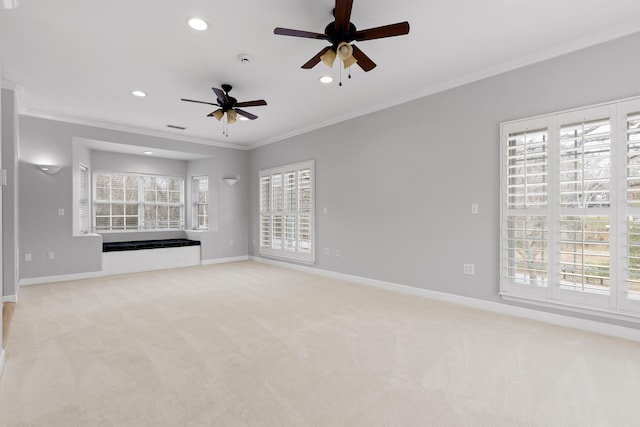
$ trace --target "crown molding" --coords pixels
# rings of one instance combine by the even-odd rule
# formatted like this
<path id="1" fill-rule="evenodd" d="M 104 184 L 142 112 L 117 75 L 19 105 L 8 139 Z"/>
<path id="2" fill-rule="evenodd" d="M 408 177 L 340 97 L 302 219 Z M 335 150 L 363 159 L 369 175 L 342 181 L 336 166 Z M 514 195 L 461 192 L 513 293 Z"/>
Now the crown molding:
<path id="1" fill-rule="evenodd" d="M 74 124 L 94 127 L 122 132 L 133 133 L 142 135 L 174 140 L 224 148 L 234 149 L 244 151 L 248 150 L 248 146 L 227 143 L 199 138 L 193 137 L 176 135 L 171 133 L 129 126 L 83 119 L 77 117 L 55 114 L 30 109 L 26 109 L 20 112 L 21 115 L 38 118 L 57 121 Z"/>
<path id="2" fill-rule="evenodd" d="M 640 32 L 640 25 L 634 23 L 584 37 L 510 61 L 469 74 L 462 77 L 450 80 L 438 85 L 417 91 L 409 95 L 398 97 L 338 118 L 331 119 L 308 127 L 299 129 L 261 142 L 248 145 L 248 149 L 250 150 L 322 128 L 409 102 L 458 87 L 502 74 L 511 71 L 571 53 Z"/>

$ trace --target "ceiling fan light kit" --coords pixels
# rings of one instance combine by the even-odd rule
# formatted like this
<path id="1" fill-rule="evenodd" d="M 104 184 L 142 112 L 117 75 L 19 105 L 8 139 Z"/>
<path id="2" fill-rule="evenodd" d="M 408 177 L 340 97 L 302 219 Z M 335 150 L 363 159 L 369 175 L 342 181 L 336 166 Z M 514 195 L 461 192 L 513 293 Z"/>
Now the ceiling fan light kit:
<path id="1" fill-rule="evenodd" d="M 215 111 L 210 114 L 217 119 L 219 121 L 221 120 L 224 115 L 224 113 L 222 109 L 219 109 Z"/>
<path id="2" fill-rule="evenodd" d="M 332 68 L 335 60 L 336 58 L 336 51 L 335 53 L 332 49 L 328 49 L 320 58 L 321 60 L 327 67 Z"/>
<path id="3" fill-rule="evenodd" d="M 353 47 L 349 44 L 345 42 L 340 42 L 337 48 L 337 52 L 336 53 L 339 58 L 344 61 L 352 57 L 353 51 Z"/>
<path id="4" fill-rule="evenodd" d="M 213 87 L 211 88 L 216 96 L 217 103 L 181 98 L 182 101 L 204 104 L 220 107 L 207 115 L 221 121 L 226 113 L 227 120 L 223 122 L 223 134 L 228 137 L 228 125 L 236 122 L 239 115 L 250 120 L 254 120 L 259 117 L 240 108 L 268 105 L 265 100 L 258 100 L 238 102 L 236 98 L 229 96 L 229 92 L 232 90 L 232 86 L 228 84 L 223 84 L 221 89 Z"/>
<path id="5" fill-rule="evenodd" d="M 288 36 L 315 39 L 328 41 L 331 45 L 323 49 L 303 65 L 302 69 L 310 69 L 322 61 L 325 65 L 332 67 L 336 57 L 342 60 L 345 68 L 357 64 L 366 72 L 370 71 L 377 66 L 366 54 L 355 45 L 350 44 L 355 41 L 359 42 L 376 39 L 404 35 L 409 33 L 409 25 L 408 21 L 362 30 L 357 30 L 356 26 L 350 22 L 353 0 L 336 0 L 333 13 L 335 19 L 325 27 L 324 33 L 319 33 L 278 27 L 274 28 L 274 34 Z"/>

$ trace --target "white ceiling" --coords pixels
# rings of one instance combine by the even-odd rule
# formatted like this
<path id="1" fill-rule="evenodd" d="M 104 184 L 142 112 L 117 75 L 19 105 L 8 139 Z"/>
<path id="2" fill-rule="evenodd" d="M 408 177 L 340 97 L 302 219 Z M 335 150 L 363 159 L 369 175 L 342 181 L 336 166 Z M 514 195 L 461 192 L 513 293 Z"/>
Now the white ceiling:
<path id="1" fill-rule="evenodd" d="M 276 26 L 322 33 L 332 19 L 333 0 L 246 0 L 242 1 L 176 0 L 20 0 L 17 9 L 0 10 L 0 54 L 3 78 L 19 89 L 21 111 L 26 114 L 170 135 L 194 141 L 235 146 L 257 146 L 403 102 L 464 83 L 624 35 L 640 31 L 640 1 L 636 0 L 431 0 L 354 0 L 351 22 L 360 30 L 408 20 L 411 27 L 409 35 L 357 43 L 360 48 L 379 65 L 368 74 L 354 66 L 350 81 L 342 71 L 343 87 L 338 86 L 339 69 L 337 62 L 331 70 L 321 63 L 309 71 L 299 67 L 328 44 L 323 41 L 273 35 Z M 222 124 L 206 115 L 216 107 L 179 101 L 181 97 L 216 102 L 211 86 L 220 87 L 223 82 L 234 85 L 231 95 L 242 101 L 265 98 L 269 105 L 246 108 L 260 119 L 230 125 L 228 138 L 222 135 Z M 212 25 L 207 32 L 195 32 L 185 24 L 189 16 L 202 17 Z M 334 83 L 325 86 L 317 80 L 326 73 L 335 77 Z M 237 56 L 245 52 L 253 57 L 252 63 L 242 65 Z M 136 88 L 148 92 L 147 98 L 136 98 L 129 93 Z M 167 124 L 185 126 L 185 131 L 168 129 Z"/>

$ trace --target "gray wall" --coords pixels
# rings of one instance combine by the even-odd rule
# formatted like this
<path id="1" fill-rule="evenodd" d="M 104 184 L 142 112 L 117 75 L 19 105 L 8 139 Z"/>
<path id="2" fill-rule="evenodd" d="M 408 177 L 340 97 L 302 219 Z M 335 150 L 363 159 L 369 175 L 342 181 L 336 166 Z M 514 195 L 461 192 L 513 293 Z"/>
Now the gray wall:
<path id="1" fill-rule="evenodd" d="M 208 175 L 209 179 L 210 200 L 209 215 L 210 226 L 208 231 L 199 231 L 187 230 L 186 234 L 190 239 L 201 240 L 201 252 L 203 261 L 244 256 L 248 254 L 247 242 L 248 238 L 248 153 L 244 151 L 235 151 L 235 159 L 230 157 L 226 159 L 210 159 L 196 160 L 189 162 L 189 181 L 193 176 Z M 232 187 L 222 182 L 223 178 L 239 177 L 238 183 Z M 236 206 L 235 210 L 225 209 L 224 206 Z"/>
<path id="2" fill-rule="evenodd" d="M 2 105 L 2 169 L 6 169 L 7 179 L 7 185 L 2 188 L 2 207 L 3 211 L 2 220 L 2 273 L 3 285 L 2 296 L 8 296 L 15 295 L 19 276 L 16 254 L 18 242 L 18 204 L 17 200 L 18 176 L 18 118 L 15 91 L 7 89 L 2 89 L 1 101 Z"/>
<path id="3" fill-rule="evenodd" d="M 629 54 L 640 50 L 640 34 L 628 37 L 533 65 L 259 148 L 250 151 L 249 232 L 250 254 L 258 256 L 258 170 L 311 159 L 316 160 L 316 268 L 491 301 L 499 301 L 499 223 L 500 211 L 499 124 L 504 121 L 639 95 L 640 55 Z M 463 263 L 475 263 L 476 276 L 462 275 Z M 471 215 L 471 203 L 479 203 L 479 215 Z M 323 248 L 330 248 L 331 256 L 323 256 Z M 335 256 L 335 249 L 340 249 L 340 257 Z"/>
<path id="4" fill-rule="evenodd" d="M 4 119 L 2 104 L 2 99 L 4 96 L 4 91 L 0 89 L 0 170 L 2 166 L 2 151 L 4 144 L 4 139 L 2 131 L 3 127 L 2 123 Z M 3 299 L 4 291 L 4 286 L 3 282 L 4 268 L 2 244 L 0 244 L 0 270 L 3 274 L 0 274 L 0 310 L 3 310 L 4 298 Z M 3 190 L 3 186 L 0 184 L 0 242 L 2 242 L 4 238 L 4 233 L 2 224 L 3 212 L 3 205 L 2 200 Z M 3 341 L 3 317 L 0 313 L 0 343 Z M 0 360 L 4 360 L 4 350 L 2 344 L 0 346 Z M 4 363 L 0 361 L 0 376 L 3 374 Z M 2 80 L 2 73 L 0 70 L 0 83 Z"/>
<path id="5" fill-rule="evenodd" d="M 20 115 L 19 191 L 21 279 L 94 272 L 101 271 L 101 236 L 72 236 L 72 141 L 82 139 L 104 141 L 156 149 L 179 151 L 205 157 L 216 158 L 222 173 L 233 171 L 234 175 L 247 173 L 248 155 L 246 151 L 223 148 L 169 139 L 67 123 Z M 231 257 L 247 253 L 247 209 L 248 187 L 235 186 L 236 193 L 235 197 L 221 196 L 219 207 L 221 220 L 219 230 L 213 234 L 208 243 L 208 256 L 219 258 Z M 54 175 L 45 175 L 33 165 L 39 163 L 65 165 L 62 171 Z M 131 156 L 127 159 L 122 159 L 122 167 L 133 167 L 139 156 Z M 102 160 L 106 160 L 109 154 L 102 158 L 91 155 L 92 169 L 99 168 Z M 144 238 L 161 238 L 166 236 L 162 233 L 152 235 L 146 233 Z M 185 162 L 180 161 L 180 169 L 186 175 L 188 168 Z M 55 251 L 55 260 L 47 260 L 47 251 Z M 32 253 L 32 262 L 24 262 L 25 252 Z M 58 216 L 59 207 L 65 210 L 65 216 Z M 137 236 L 127 234 L 127 240 L 135 240 Z M 234 240 L 234 246 L 229 246 L 229 240 Z"/>

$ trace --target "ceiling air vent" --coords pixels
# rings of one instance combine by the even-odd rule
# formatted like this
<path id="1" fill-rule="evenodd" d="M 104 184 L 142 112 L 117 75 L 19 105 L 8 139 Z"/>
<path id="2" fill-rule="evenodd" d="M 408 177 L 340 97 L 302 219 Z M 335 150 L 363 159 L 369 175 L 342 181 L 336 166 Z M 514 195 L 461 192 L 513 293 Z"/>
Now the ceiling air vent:
<path id="1" fill-rule="evenodd" d="M 166 127 L 174 129 L 183 130 L 187 129 L 186 128 L 186 127 L 174 125 L 169 124 L 167 125 L 166 126 Z"/>

